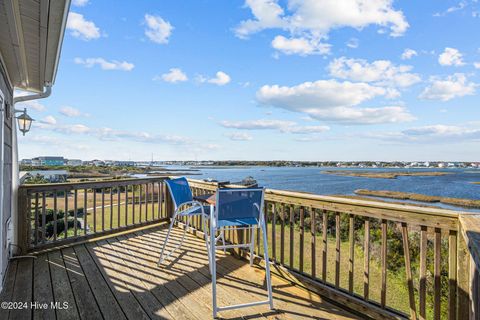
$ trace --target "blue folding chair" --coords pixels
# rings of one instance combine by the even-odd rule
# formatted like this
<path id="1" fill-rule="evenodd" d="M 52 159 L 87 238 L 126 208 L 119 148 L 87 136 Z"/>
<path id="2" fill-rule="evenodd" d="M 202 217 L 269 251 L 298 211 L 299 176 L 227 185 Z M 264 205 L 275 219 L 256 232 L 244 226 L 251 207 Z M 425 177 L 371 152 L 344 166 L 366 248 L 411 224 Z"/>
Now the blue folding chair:
<path id="1" fill-rule="evenodd" d="M 170 256 L 183 244 L 186 233 L 189 227 L 189 221 L 192 216 L 199 216 L 203 217 L 202 222 L 206 244 L 208 240 L 207 227 L 207 220 L 210 215 L 210 207 L 202 205 L 199 201 L 194 201 L 190 187 L 186 178 L 182 177 L 177 179 L 165 180 L 166 184 L 170 192 L 171 197 L 174 204 L 174 211 L 164 244 L 163 245 L 158 265 L 160 266 L 164 260 Z M 187 218 L 182 238 L 179 244 L 167 254 L 165 254 L 165 250 L 170 237 L 171 230 L 176 220 L 184 217 Z M 209 247 L 207 243 L 208 258 L 210 263 L 210 253 L 208 250 Z"/>
<path id="2" fill-rule="evenodd" d="M 263 210 L 264 196 L 264 188 L 245 188 L 241 189 L 235 188 L 233 189 L 218 189 L 216 196 L 216 207 L 214 213 L 210 215 L 210 240 L 207 244 L 210 250 L 210 261 L 211 265 L 212 285 L 213 315 L 214 319 L 219 311 L 253 306 L 265 304 L 269 304 L 271 309 L 273 309 L 273 302 L 268 251 L 268 246 L 264 214 Z M 266 271 L 266 280 L 268 295 L 268 300 L 225 306 L 221 307 L 217 306 L 216 288 L 216 262 L 215 255 L 216 249 L 248 248 L 250 252 L 250 265 L 253 265 L 254 233 L 254 229 L 261 229 L 263 233 L 264 256 Z M 217 231 L 223 232 L 230 228 L 250 230 L 250 242 L 241 244 L 234 244 L 217 246 L 215 235 Z"/>

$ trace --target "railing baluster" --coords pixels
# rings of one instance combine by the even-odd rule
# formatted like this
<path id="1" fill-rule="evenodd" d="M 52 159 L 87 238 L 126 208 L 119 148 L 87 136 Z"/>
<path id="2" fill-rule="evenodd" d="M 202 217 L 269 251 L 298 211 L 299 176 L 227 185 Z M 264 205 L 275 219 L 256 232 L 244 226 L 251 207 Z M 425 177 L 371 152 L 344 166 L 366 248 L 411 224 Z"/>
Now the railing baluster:
<path id="1" fill-rule="evenodd" d="M 97 229 L 96 226 L 96 197 L 97 199 L 96 193 L 96 189 L 94 186 L 93 191 L 93 229 L 95 234 Z"/>
<path id="2" fill-rule="evenodd" d="M 84 189 L 84 206 L 83 219 L 83 223 L 84 235 L 87 235 L 88 221 L 88 201 L 87 203 L 88 197 L 88 190 L 86 189 Z"/>
<path id="3" fill-rule="evenodd" d="M 369 290 L 370 268 L 370 221 L 368 217 L 365 220 L 364 229 L 365 227 L 364 234 L 364 291 L 363 295 L 365 301 L 369 299 Z"/>
<path id="4" fill-rule="evenodd" d="M 326 210 L 323 210 L 322 217 L 322 279 L 324 283 L 326 283 L 327 273 L 327 257 L 328 237 L 327 233 L 328 229 L 328 215 Z"/>
<path id="5" fill-rule="evenodd" d="M 110 210 L 110 230 L 113 229 L 113 189 L 111 186 L 110 191 L 110 208 L 109 206 Z"/>
<path id="6" fill-rule="evenodd" d="M 141 183 L 139 186 L 139 222 L 141 223 L 143 221 L 142 214 L 143 207 L 142 202 L 143 187 Z"/>
<path id="7" fill-rule="evenodd" d="M 124 213 L 125 227 L 129 226 L 128 225 L 128 206 L 129 202 L 128 195 L 128 190 L 129 184 L 125 185 L 125 215 Z"/>
<path id="8" fill-rule="evenodd" d="M 354 215 L 350 214 L 349 217 L 349 282 L 348 280 L 349 286 L 349 290 L 350 294 L 353 294 L 354 280 L 354 260 L 355 250 L 354 225 Z"/>
<path id="9" fill-rule="evenodd" d="M 54 218 L 53 225 L 54 225 L 53 230 L 53 238 L 55 242 L 57 239 L 57 192 L 58 191 L 54 190 L 54 205 L 53 220 Z"/>
<path id="10" fill-rule="evenodd" d="M 101 207 L 102 225 L 102 231 L 106 230 L 105 229 L 105 191 L 103 187 L 101 190 Z"/>
<path id="11" fill-rule="evenodd" d="M 46 239 L 46 200 L 46 193 L 44 192 L 42 192 L 42 243 L 45 243 Z"/>
<path id="12" fill-rule="evenodd" d="M 276 262 L 277 261 L 276 248 L 276 205 L 273 201 L 272 204 L 272 226 L 271 224 L 272 230 L 272 249 L 271 247 L 272 253 L 272 261 Z"/>
<path id="13" fill-rule="evenodd" d="M 406 275 L 408 289 L 409 295 L 409 299 L 410 313 L 411 319 L 417 319 L 416 307 L 415 303 L 414 288 L 411 268 L 410 255 L 409 243 L 408 234 L 408 228 L 406 223 L 401 223 L 402 231 L 402 235 L 404 255 Z"/>
<path id="14" fill-rule="evenodd" d="M 311 238 L 311 277 L 315 279 L 316 277 L 316 209 L 312 207 L 310 207 L 310 214 L 311 224 L 310 228 Z"/>
<path id="15" fill-rule="evenodd" d="M 78 212 L 77 214 L 78 208 L 77 202 L 78 200 L 78 192 L 76 188 L 74 191 L 74 226 L 74 237 L 77 237 L 77 230 Z"/>
<path id="16" fill-rule="evenodd" d="M 68 208 L 68 195 L 67 190 L 64 190 L 64 238 L 66 239 L 68 236 L 68 215 L 69 217 Z"/>
<path id="17" fill-rule="evenodd" d="M 121 226 L 121 195 L 120 186 L 117 186 L 117 228 L 120 228 Z M 112 209 L 113 211 L 113 206 Z"/>
<path id="18" fill-rule="evenodd" d="M 145 185 L 145 197 L 144 195 L 145 201 L 145 217 L 144 221 L 148 221 L 149 220 L 148 217 L 149 207 L 148 202 L 149 190 L 149 186 L 147 182 Z"/>
<path id="19" fill-rule="evenodd" d="M 427 261 L 427 246 L 428 242 L 427 233 L 427 226 L 421 226 L 420 237 L 420 255 L 419 278 L 420 276 L 419 283 L 419 316 L 422 320 L 426 319 L 426 287 L 427 281 L 426 277 Z"/>
<path id="20" fill-rule="evenodd" d="M 135 224 L 135 214 L 136 202 L 135 189 L 136 185 L 132 185 L 132 224 Z"/>
<path id="21" fill-rule="evenodd" d="M 335 221 L 336 229 L 335 233 L 336 241 L 336 251 L 335 270 L 335 287 L 339 289 L 340 275 L 340 247 L 341 243 L 340 234 L 340 213 L 336 212 L 335 215 Z"/>
<path id="22" fill-rule="evenodd" d="M 34 244 L 37 245 L 38 243 L 39 224 L 39 212 L 38 208 L 39 204 L 39 194 L 37 193 L 35 193 L 35 227 L 34 240 Z"/>
<path id="23" fill-rule="evenodd" d="M 299 269 L 300 273 L 303 273 L 304 269 L 304 220 L 305 210 L 303 206 L 301 206 L 299 210 L 300 216 L 300 227 L 299 246 Z"/>
<path id="24" fill-rule="evenodd" d="M 448 300 L 449 306 L 448 310 L 449 314 L 449 320 L 456 320 L 456 302 L 457 298 L 456 294 L 457 286 L 457 231 L 450 230 L 449 235 L 449 263 L 448 267 L 449 279 L 449 291 Z"/>
<path id="25" fill-rule="evenodd" d="M 155 187 L 154 183 L 151 184 L 152 189 L 151 198 L 150 196 L 151 208 L 151 218 L 148 220 L 151 221 L 155 219 L 155 203 L 154 199 Z"/>
<path id="26" fill-rule="evenodd" d="M 160 182 L 158 184 L 158 209 L 157 207 L 158 213 L 158 219 L 159 219 L 163 216 L 162 211 L 162 202 L 163 188 L 163 184 L 164 183 Z"/>
<path id="27" fill-rule="evenodd" d="M 434 249 L 434 319 L 441 319 L 441 228 L 435 228 Z"/>
<path id="28" fill-rule="evenodd" d="M 381 223 L 381 304 L 382 308 L 385 308 L 386 302 L 386 296 L 387 274 L 387 224 L 386 220 L 382 220 Z"/>
<path id="29" fill-rule="evenodd" d="M 290 239 L 289 237 L 290 244 L 290 248 L 289 246 L 290 251 L 289 260 L 290 268 L 293 269 L 294 263 L 294 208 L 293 206 L 289 206 L 290 220 L 289 227 L 290 225 Z"/>
<path id="30" fill-rule="evenodd" d="M 285 265 L 285 220 L 286 216 L 285 212 L 286 212 L 285 208 L 285 204 L 282 203 L 281 208 L 281 220 L 280 239 L 280 260 L 282 265 Z"/>

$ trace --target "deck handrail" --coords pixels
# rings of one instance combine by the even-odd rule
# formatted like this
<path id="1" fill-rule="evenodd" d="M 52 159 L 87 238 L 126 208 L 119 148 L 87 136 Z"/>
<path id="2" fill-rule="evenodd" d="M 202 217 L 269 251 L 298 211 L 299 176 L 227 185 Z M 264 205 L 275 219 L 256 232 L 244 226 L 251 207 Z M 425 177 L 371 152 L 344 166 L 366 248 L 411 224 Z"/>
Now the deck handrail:
<path id="1" fill-rule="evenodd" d="M 287 273 L 289 279 L 309 289 L 317 291 L 349 308 L 374 318 L 391 319 L 425 319 L 430 316 L 436 319 L 475 319 L 479 316 L 478 281 L 480 249 L 480 219 L 470 212 L 456 211 L 446 209 L 319 195 L 303 192 L 266 189 L 265 206 L 269 224 L 270 252 L 271 260 L 283 274 Z M 404 277 L 405 291 L 396 293 L 405 295 L 403 307 L 394 304 L 387 294 L 389 276 L 393 272 L 388 265 L 391 241 L 397 241 L 400 247 L 401 266 L 396 272 Z M 211 193 L 219 186 L 215 183 L 189 179 L 194 194 Z M 377 279 L 380 289 L 377 297 L 373 298 L 374 274 L 375 269 L 380 269 Z M 228 241 L 234 242 L 245 235 L 241 232 L 230 232 L 227 236 Z M 359 268 L 363 273 L 360 290 L 354 275 Z M 256 254 L 261 254 L 262 248 L 257 246 Z M 360 251 L 361 261 L 357 260 Z"/>
<path id="2" fill-rule="evenodd" d="M 18 198 L 18 206 L 19 222 L 17 232 L 17 245 L 23 253 L 85 240 L 90 238 L 126 230 L 137 227 L 160 222 L 168 219 L 169 198 L 165 196 L 167 192 L 163 181 L 169 177 L 157 176 L 155 177 L 116 179 L 107 180 L 41 184 L 24 184 L 19 187 Z"/>

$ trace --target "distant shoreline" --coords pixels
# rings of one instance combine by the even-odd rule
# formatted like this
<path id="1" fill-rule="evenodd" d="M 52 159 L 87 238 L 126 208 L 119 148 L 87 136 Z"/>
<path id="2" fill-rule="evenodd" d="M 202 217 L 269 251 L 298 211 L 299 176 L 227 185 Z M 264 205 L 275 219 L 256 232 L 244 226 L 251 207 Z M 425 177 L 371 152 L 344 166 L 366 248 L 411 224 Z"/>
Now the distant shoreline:
<path id="1" fill-rule="evenodd" d="M 391 179 L 395 179 L 399 176 L 442 176 L 452 174 L 452 172 L 435 171 L 433 172 L 428 171 L 414 172 L 382 172 L 360 171 L 336 170 L 334 171 L 323 171 L 320 173 L 327 174 L 345 176 L 359 177 L 372 178 Z"/>
<path id="2" fill-rule="evenodd" d="M 431 196 L 423 194 L 405 192 L 382 190 L 378 190 L 359 189 L 355 190 L 355 195 L 366 196 L 371 196 L 383 198 L 387 198 L 403 200 L 410 200 L 422 202 L 427 203 L 440 203 L 462 207 L 469 208 L 480 208 L 480 200 L 467 199 L 459 198 L 455 198 L 435 196 Z"/>

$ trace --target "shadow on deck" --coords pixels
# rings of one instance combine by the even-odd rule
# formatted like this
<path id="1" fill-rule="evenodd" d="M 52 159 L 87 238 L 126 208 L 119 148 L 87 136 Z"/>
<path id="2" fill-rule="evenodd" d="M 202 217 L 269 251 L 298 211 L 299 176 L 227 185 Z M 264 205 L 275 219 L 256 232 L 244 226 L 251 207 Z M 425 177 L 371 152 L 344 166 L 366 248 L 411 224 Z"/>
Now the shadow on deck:
<path id="1" fill-rule="evenodd" d="M 166 229 L 159 227 L 103 240 L 56 250 L 38 255 L 36 259 L 13 260 L 10 264 L 0 301 L 13 303 L 0 310 L 0 319 L 155 319 L 208 319 L 212 317 L 210 277 L 206 249 L 203 241 L 189 234 L 183 246 L 160 268 L 156 265 Z M 220 312 L 219 317 L 227 319 L 358 319 L 359 318 L 323 300 L 319 296 L 298 288 L 279 278 L 273 276 L 273 285 L 275 310 L 269 310 L 266 306 Z M 217 255 L 218 283 L 218 305 L 242 303 L 265 299 L 266 294 L 263 269 L 249 266 L 247 262 L 219 251 Z M 175 229 L 174 240 L 180 240 L 181 230 Z M 55 309 L 51 302 L 57 302 Z"/>

